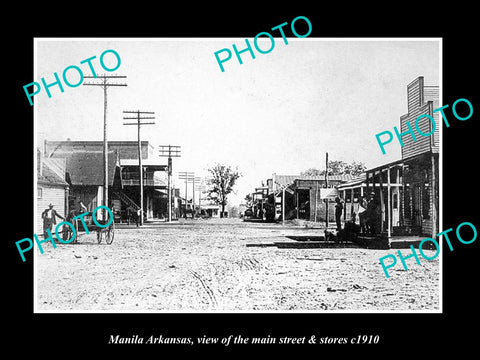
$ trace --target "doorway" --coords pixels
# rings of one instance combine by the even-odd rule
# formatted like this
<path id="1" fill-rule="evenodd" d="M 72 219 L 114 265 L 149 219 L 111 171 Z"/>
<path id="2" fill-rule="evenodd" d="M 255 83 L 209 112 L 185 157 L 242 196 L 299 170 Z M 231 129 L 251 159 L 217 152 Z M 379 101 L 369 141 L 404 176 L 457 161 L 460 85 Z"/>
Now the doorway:
<path id="1" fill-rule="evenodd" d="M 420 183 L 416 183 L 413 187 L 412 198 L 413 207 L 412 220 L 412 230 L 416 233 L 421 233 L 422 229 L 422 187 Z"/>
<path id="2" fill-rule="evenodd" d="M 299 219 L 310 220 L 310 190 L 306 189 L 298 189 L 297 192 L 297 197 L 298 217 Z"/>

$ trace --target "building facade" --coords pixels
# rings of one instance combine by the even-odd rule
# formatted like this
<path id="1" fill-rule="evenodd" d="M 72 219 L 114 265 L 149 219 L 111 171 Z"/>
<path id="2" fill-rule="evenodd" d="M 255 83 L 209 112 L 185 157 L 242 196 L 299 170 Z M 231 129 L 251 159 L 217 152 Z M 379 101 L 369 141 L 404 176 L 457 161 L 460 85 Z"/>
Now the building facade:
<path id="1" fill-rule="evenodd" d="M 321 176 L 283 175 L 272 174 L 272 178 L 266 180 L 267 185 L 255 189 L 256 191 L 251 194 L 253 203 L 253 209 L 254 217 L 258 218 L 262 213 L 264 218 L 271 221 L 298 219 L 310 221 L 331 221 L 335 221 L 335 198 L 338 194 L 336 187 L 341 184 L 354 178 L 354 176 L 349 174 L 337 175 Z"/>
<path id="2" fill-rule="evenodd" d="M 380 227 L 382 232 L 387 232 L 389 236 L 406 234 L 427 236 L 435 238 L 439 228 L 439 168 L 440 130 L 441 124 L 438 112 L 434 114 L 433 110 L 439 107 L 439 86 L 424 86 L 424 77 L 418 77 L 407 86 L 407 108 L 408 112 L 400 117 L 400 130 L 402 159 L 366 171 L 366 185 L 368 194 L 373 192 L 381 204 L 381 217 Z M 434 118 L 435 126 L 428 117 Z M 432 134 L 424 137 L 418 131 L 424 134 Z"/>
<path id="3" fill-rule="evenodd" d="M 408 112 L 400 117 L 401 133 L 408 131 L 407 121 L 413 126 L 417 118 L 422 115 L 427 115 L 433 118 L 437 124 L 434 129 L 431 121 L 425 119 L 419 123 L 419 128 L 422 132 L 427 134 L 433 131 L 432 136 L 416 136 L 416 141 L 409 135 L 403 137 L 404 146 L 402 148 L 402 153 L 404 181 L 404 191 L 402 199 L 403 221 L 406 230 L 413 233 L 435 237 L 439 228 L 439 161 L 440 139 L 440 128 L 442 123 L 438 112 L 434 113 L 433 110 L 439 107 L 439 86 L 425 86 L 423 77 L 418 77 L 407 86 L 407 102 Z"/>

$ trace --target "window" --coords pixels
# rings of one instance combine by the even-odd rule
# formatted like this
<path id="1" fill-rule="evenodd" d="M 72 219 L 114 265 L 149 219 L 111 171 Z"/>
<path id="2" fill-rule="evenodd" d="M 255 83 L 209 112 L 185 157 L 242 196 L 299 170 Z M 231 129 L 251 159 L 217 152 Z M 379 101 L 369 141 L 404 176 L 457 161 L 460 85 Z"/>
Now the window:
<path id="1" fill-rule="evenodd" d="M 393 209 L 398 209 L 398 195 L 399 194 L 395 193 L 393 195 Z"/>
<path id="2" fill-rule="evenodd" d="M 42 188 L 40 187 L 38 187 L 37 190 L 37 199 L 42 199 L 43 194 L 42 192 Z"/>

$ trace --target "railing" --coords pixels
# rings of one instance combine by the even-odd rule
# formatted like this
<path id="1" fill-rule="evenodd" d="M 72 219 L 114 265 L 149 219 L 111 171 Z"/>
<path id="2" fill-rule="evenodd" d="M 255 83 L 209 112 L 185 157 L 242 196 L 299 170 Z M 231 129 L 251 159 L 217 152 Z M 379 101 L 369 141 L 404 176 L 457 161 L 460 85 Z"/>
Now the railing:
<path id="1" fill-rule="evenodd" d="M 143 185 L 146 186 L 164 186 L 165 184 L 163 181 L 151 179 L 144 179 L 143 181 Z M 139 179 L 122 179 L 122 184 L 125 186 L 139 186 L 140 184 Z"/>
<path id="2" fill-rule="evenodd" d="M 138 209 L 139 207 L 136 203 L 135 201 L 134 201 L 125 194 L 124 193 L 120 191 L 121 192 L 113 192 L 114 196 L 115 195 L 122 201 L 126 204 L 133 207 L 134 208 Z"/>

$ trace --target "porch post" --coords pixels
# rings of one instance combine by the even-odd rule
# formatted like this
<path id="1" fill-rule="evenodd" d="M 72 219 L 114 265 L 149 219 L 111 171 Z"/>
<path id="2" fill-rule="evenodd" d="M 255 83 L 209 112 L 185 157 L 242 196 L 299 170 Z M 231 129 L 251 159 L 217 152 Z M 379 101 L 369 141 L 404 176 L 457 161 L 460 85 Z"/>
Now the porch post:
<path id="1" fill-rule="evenodd" d="M 350 217 L 351 219 L 353 218 L 352 214 L 353 216 L 354 208 L 354 188 L 352 188 L 351 191 L 351 206 Z M 346 210 L 345 212 L 345 217 L 346 215 Z"/>
<path id="2" fill-rule="evenodd" d="M 385 203 L 383 197 L 383 188 L 382 175 L 383 177 L 382 169 L 380 169 L 379 172 L 379 180 L 380 206 L 381 210 L 380 227 L 380 232 L 382 233 L 384 230 L 384 225 L 383 216 L 385 212 Z M 382 208 L 382 203 L 383 205 L 383 211 Z"/>
<path id="3" fill-rule="evenodd" d="M 297 188 L 295 193 L 296 195 L 296 218 L 299 219 L 299 199 L 298 188 Z"/>
<path id="4" fill-rule="evenodd" d="M 391 211 L 391 200 L 390 198 L 391 194 L 390 175 L 390 171 L 391 167 L 389 166 L 388 165 L 387 172 L 387 221 L 387 235 L 389 240 L 391 236 L 391 220 L 392 216 Z"/>
<path id="5" fill-rule="evenodd" d="M 431 180 L 431 198 L 432 204 L 431 208 L 432 228 L 432 238 L 436 238 L 435 237 L 439 229 L 437 224 L 438 220 L 438 202 L 437 187 L 436 182 L 437 184 L 436 170 L 435 163 L 435 159 L 433 154 L 431 154 L 431 173 L 432 171 Z"/>

